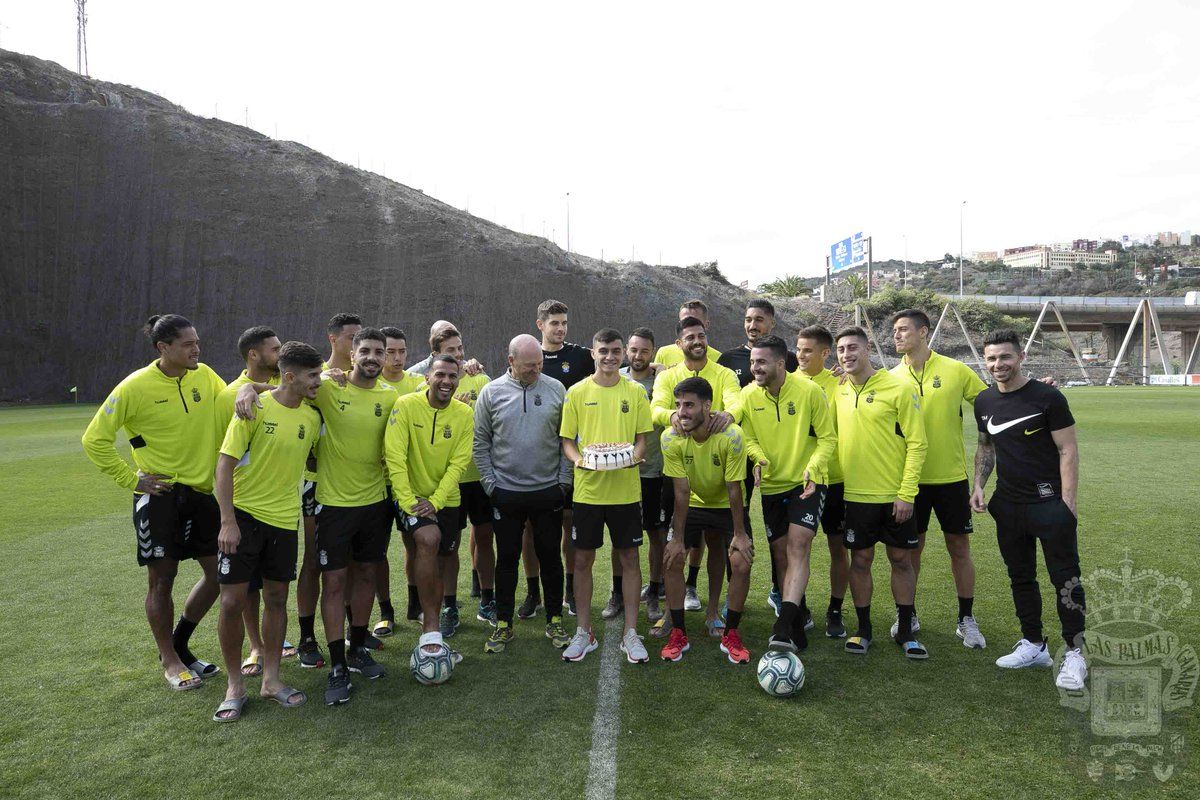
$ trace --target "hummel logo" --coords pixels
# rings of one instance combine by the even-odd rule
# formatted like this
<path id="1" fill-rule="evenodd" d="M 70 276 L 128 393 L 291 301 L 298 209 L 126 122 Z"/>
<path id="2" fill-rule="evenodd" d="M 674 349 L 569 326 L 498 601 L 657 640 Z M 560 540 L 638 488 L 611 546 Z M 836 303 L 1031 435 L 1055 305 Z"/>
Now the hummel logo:
<path id="1" fill-rule="evenodd" d="M 991 435 L 996 435 L 1024 421 L 1035 418 L 1041 414 L 1039 412 L 1034 414 L 1019 418 L 997 425 L 993 422 L 992 417 L 988 419 L 986 425 L 987 432 Z"/>
<path id="2" fill-rule="evenodd" d="M 597 406 L 599 402 L 584 402 L 584 406 Z"/>
<path id="3" fill-rule="evenodd" d="M 169 402 L 169 399 L 163 399 L 159 400 L 154 400 L 155 404 L 164 404 Z"/>

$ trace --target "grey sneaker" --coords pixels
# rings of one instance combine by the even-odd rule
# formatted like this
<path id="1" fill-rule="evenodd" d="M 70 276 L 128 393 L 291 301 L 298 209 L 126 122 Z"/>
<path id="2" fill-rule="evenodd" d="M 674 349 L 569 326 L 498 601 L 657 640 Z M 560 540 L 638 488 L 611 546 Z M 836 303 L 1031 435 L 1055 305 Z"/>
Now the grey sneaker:
<path id="1" fill-rule="evenodd" d="M 892 639 L 895 639 L 899 631 L 899 622 L 898 611 L 897 611 L 895 620 L 890 629 L 890 634 Z M 920 624 L 916 613 L 914 612 L 911 625 L 911 633 L 916 634 L 920 629 Z"/>
<path id="2" fill-rule="evenodd" d="M 702 605 L 695 588 L 688 586 L 686 590 L 684 605 L 684 610 L 692 612 L 701 610 Z"/>
<path id="3" fill-rule="evenodd" d="M 454 607 L 443 607 L 439 619 L 439 629 L 443 638 L 449 638 L 454 635 L 460 623 L 460 617 L 458 608 Z"/>
<path id="4" fill-rule="evenodd" d="M 975 649 L 986 649 L 986 641 L 980 630 L 976 620 L 971 616 L 966 616 L 958 624 L 956 630 L 956 635 L 962 640 L 964 647 Z"/>
<path id="5" fill-rule="evenodd" d="M 517 610 L 517 617 L 523 620 L 532 618 L 543 608 L 540 597 L 535 595 L 527 595 Z"/>
<path id="6" fill-rule="evenodd" d="M 662 611 L 660 602 L 657 596 L 646 600 L 646 608 L 649 621 L 656 622 L 663 618 L 664 612 Z"/>
<path id="7" fill-rule="evenodd" d="M 357 673 L 370 680 L 374 680 L 386 675 L 386 669 L 374 660 L 367 648 L 358 648 L 347 652 L 347 665 L 351 673 Z"/>
<path id="8" fill-rule="evenodd" d="M 582 628 L 578 628 L 562 654 L 562 660 L 575 662 L 582 661 L 587 654 L 595 650 L 599 644 L 590 631 L 586 631 Z"/>
<path id="9" fill-rule="evenodd" d="M 626 654 L 627 660 L 631 663 L 647 663 L 649 660 L 649 656 L 643 642 L 643 638 L 637 634 L 635 629 L 631 628 L 626 631 L 619 649 Z"/>
<path id="10" fill-rule="evenodd" d="M 649 582 L 642 587 L 639 596 L 639 603 L 646 603 L 650 598 L 650 587 Z"/>
<path id="11" fill-rule="evenodd" d="M 612 593 L 609 598 L 601 614 L 602 618 L 606 620 L 614 618 L 619 615 L 623 615 L 624 609 L 624 605 L 623 595 L 616 593 Z"/>

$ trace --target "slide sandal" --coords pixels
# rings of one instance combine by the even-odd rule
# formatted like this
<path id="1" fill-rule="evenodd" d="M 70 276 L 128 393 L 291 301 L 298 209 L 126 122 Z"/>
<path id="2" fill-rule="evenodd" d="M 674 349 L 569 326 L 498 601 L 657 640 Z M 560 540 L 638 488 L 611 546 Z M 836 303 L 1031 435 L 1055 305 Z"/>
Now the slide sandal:
<path id="1" fill-rule="evenodd" d="M 220 673 L 220 668 L 214 664 L 200 660 L 197 660 L 189 665 L 189 670 L 197 674 L 202 678 L 206 679 L 214 676 Z"/>
<path id="2" fill-rule="evenodd" d="M 869 649 L 871 640 L 865 637 L 855 635 L 848 638 L 845 644 L 845 651 L 854 654 L 866 654 Z"/>
<path id="3" fill-rule="evenodd" d="M 304 692 L 290 687 L 285 686 L 280 689 L 267 698 L 272 700 L 287 708 L 291 708 L 298 707 L 305 704 L 307 700 L 307 696 Z"/>
<path id="4" fill-rule="evenodd" d="M 295 657 L 298 653 L 298 649 L 295 645 L 285 639 L 282 645 L 281 658 L 285 659 Z"/>
<path id="5" fill-rule="evenodd" d="M 385 638 L 392 635 L 394 624 L 392 620 L 384 618 L 379 621 L 374 627 L 372 631 L 373 635 L 379 638 Z"/>
<path id="6" fill-rule="evenodd" d="M 241 674 L 246 677 L 256 677 L 262 675 L 263 671 L 263 657 L 259 655 L 247 657 L 241 666 Z"/>
<path id="7" fill-rule="evenodd" d="M 185 670 L 173 676 L 169 675 L 164 676 L 173 690 L 178 691 L 183 691 L 195 689 L 202 685 L 202 678 L 188 670 Z"/>
<path id="8" fill-rule="evenodd" d="M 248 700 L 248 695 L 244 695 L 238 698 L 228 699 L 222 701 L 213 716 L 213 721 L 220 723 L 236 722 L 241 718 L 244 708 Z"/>
<path id="9" fill-rule="evenodd" d="M 929 655 L 927 650 L 922 644 L 915 640 L 911 640 L 902 644 L 905 656 L 910 659 L 917 660 L 921 660 L 928 659 Z"/>

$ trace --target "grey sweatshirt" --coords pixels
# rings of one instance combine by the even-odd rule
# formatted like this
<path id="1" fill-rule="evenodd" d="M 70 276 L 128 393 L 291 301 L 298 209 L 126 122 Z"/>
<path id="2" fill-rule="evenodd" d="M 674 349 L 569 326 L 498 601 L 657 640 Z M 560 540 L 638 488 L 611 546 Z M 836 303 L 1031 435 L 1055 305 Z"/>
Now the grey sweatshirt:
<path id="1" fill-rule="evenodd" d="M 483 488 L 490 496 L 496 487 L 508 490 L 530 492 L 548 488 L 559 483 L 572 483 L 572 468 L 562 454 L 559 434 L 565 390 L 560 382 L 541 374 L 533 385 L 525 386 L 507 372 L 486 385 L 481 391 L 475 405 L 475 424 L 473 457 L 480 474 Z"/>

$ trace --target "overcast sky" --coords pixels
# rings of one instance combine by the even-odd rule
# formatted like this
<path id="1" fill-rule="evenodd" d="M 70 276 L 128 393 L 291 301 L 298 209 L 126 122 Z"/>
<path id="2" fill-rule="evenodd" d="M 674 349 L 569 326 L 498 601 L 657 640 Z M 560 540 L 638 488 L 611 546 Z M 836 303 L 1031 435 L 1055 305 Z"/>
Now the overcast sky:
<path id="1" fill-rule="evenodd" d="M 299 141 L 342 161 L 360 165 L 511 228 L 551 236 L 565 247 L 566 193 L 570 191 L 571 249 L 590 255 L 678 264 L 718 260 L 727 277 L 753 285 L 784 273 L 821 274 L 830 243 L 860 230 L 873 236 L 876 259 L 910 257 L 917 261 L 959 251 L 960 202 L 965 205 L 966 251 L 1079 238 L 1200 228 L 1200 2 L 736 4 L 668 3 L 450 3 L 89 0 L 88 42 L 91 76 L 156 92 L 197 114 L 244 123 L 268 135 Z M 0 0 L 0 46 L 75 67 L 75 29 L 73 0 Z"/>

